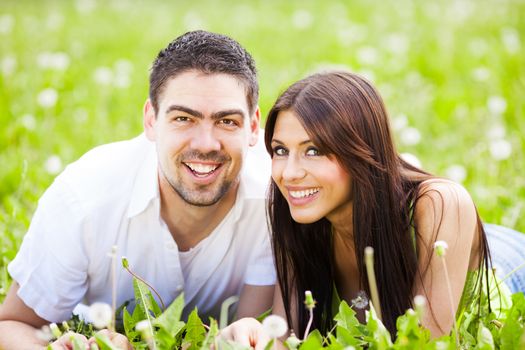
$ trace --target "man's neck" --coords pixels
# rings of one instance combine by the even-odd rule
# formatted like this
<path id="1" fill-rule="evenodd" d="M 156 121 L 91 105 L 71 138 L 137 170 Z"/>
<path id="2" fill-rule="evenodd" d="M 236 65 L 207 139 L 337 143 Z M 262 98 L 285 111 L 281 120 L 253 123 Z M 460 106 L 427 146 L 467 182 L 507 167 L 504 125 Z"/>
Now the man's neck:
<path id="1" fill-rule="evenodd" d="M 160 185 L 161 209 L 161 217 L 167 225 L 180 251 L 186 251 L 195 246 L 202 240 L 210 235 L 226 216 L 235 203 L 239 184 L 234 185 L 217 203 L 209 206 L 198 206 L 192 205 L 183 200 L 169 185 L 165 184 L 159 179 Z"/>

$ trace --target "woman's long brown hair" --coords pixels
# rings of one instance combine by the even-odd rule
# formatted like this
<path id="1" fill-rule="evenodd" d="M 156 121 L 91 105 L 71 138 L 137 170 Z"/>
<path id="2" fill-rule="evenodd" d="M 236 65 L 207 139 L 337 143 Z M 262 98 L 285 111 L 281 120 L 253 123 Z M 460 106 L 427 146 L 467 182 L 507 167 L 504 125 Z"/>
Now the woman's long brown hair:
<path id="1" fill-rule="evenodd" d="M 412 306 L 415 278 L 425 272 L 418 271 L 418 258 L 413 239 L 418 236 L 412 213 L 416 202 L 423 194 L 420 190 L 421 182 L 434 177 L 402 160 L 396 150 L 391 136 L 387 113 L 380 95 L 369 82 L 357 75 L 348 72 L 338 71 L 312 75 L 293 84 L 278 99 L 270 111 L 266 122 L 265 141 L 268 152 L 272 155 L 271 143 L 278 114 L 282 111 L 293 111 L 299 119 L 312 141 L 322 153 L 334 155 L 339 162 L 351 175 L 353 206 L 353 237 L 359 273 L 360 288 L 370 295 L 363 255 L 365 247 L 372 246 L 375 252 L 375 269 L 384 324 L 393 335 L 396 328 L 396 319 Z M 295 299 L 299 323 L 299 335 L 304 332 L 308 318 L 303 302 L 305 290 L 311 290 L 318 303 L 314 311 L 314 327 L 325 333 L 333 327 L 332 301 L 335 285 L 332 232 L 330 223 L 325 219 L 309 224 L 299 224 L 292 219 L 287 201 L 272 179 L 269 192 L 268 212 L 277 271 L 288 322 L 292 325 L 291 304 Z M 480 266 L 485 263 L 489 253 L 483 227 L 478 224 L 481 239 Z"/>

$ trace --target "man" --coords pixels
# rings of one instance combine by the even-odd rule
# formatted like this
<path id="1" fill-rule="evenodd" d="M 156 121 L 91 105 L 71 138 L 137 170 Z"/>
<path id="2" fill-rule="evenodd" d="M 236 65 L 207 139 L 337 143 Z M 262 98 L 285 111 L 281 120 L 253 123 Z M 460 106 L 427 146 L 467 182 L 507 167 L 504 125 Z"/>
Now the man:
<path id="1" fill-rule="evenodd" d="M 36 338 L 34 329 L 51 322 L 58 322 L 69 318 L 78 303 L 111 302 L 112 283 L 116 284 L 118 304 L 133 298 L 132 277 L 121 268 L 112 276 L 109 254 L 116 245 L 116 257 L 126 256 L 132 270 L 150 283 L 159 293 L 166 305 L 184 290 L 186 302 L 184 316 L 197 306 L 201 315 L 218 317 L 221 301 L 233 295 L 240 295 L 237 317 L 256 316 L 271 306 L 275 276 L 265 216 L 265 192 L 269 174 L 269 161 L 260 142 L 256 149 L 259 132 L 258 84 L 253 59 L 236 41 L 224 36 L 202 31 L 183 34 L 160 52 L 151 69 L 149 98 L 145 104 L 143 114 L 145 133 L 134 139 L 95 148 L 65 169 L 43 196 L 17 256 L 8 267 L 14 282 L 0 310 L 0 348 L 13 349 L 38 348 L 45 344 Z"/>

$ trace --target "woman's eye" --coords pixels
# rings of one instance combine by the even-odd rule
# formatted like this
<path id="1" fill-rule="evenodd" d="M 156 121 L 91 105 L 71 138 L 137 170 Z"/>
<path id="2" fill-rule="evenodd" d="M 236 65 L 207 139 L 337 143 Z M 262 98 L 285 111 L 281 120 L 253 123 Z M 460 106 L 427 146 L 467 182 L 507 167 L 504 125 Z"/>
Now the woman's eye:
<path id="1" fill-rule="evenodd" d="M 317 156 L 321 155 L 321 154 L 317 148 L 313 147 L 309 147 L 306 151 L 305 155 L 306 154 L 308 156 Z"/>
<path id="2" fill-rule="evenodd" d="M 286 149 L 284 147 L 278 146 L 273 148 L 273 154 L 278 156 L 282 156 L 286 155 Z"/>

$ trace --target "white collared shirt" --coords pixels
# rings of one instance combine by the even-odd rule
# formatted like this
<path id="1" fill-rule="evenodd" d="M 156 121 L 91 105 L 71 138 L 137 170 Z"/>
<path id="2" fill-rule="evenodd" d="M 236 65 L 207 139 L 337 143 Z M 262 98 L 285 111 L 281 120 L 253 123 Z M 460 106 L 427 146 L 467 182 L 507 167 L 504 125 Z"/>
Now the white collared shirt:
<path id="1" fill-rule="evenodd" d="M 8 272 L 20 284 L 18 296 L 41 317 L 53 323 L 68 319 L 77 304 L 101 301 L 111 304 L 112 275 L 110 254 L 113 246 L 117 246 L 116 255 L 118 260 L 115 279 L 117 288 L 117 305 L 133 298 L 132 278 L 121 266 L 120 258 L 126 255 L 131 269 L 155 288 L 167 306 L 184 290 L 186 304 L 184 316 L 197 306 L 200 315 L 218 317 L 222 301 L 230 296 L 239 294 L 243 285 L 271 285 L 276 282 L 265 211 L 265 196 L 270 174 L 270 164 L 262 140 L 248 151 L 243 167 L 239 189 L 234 206 L 212 233 L 180 258 L 178 248 L 165 224 L 160 217 L 160 202 L 155 144 L 141 135 L 133 139 L 96 147 L 66 168 L 42 196 L 16 258 L 8 265 Z M 184 276 L 181 266 L 181 259 L 184 264 Z"/>

